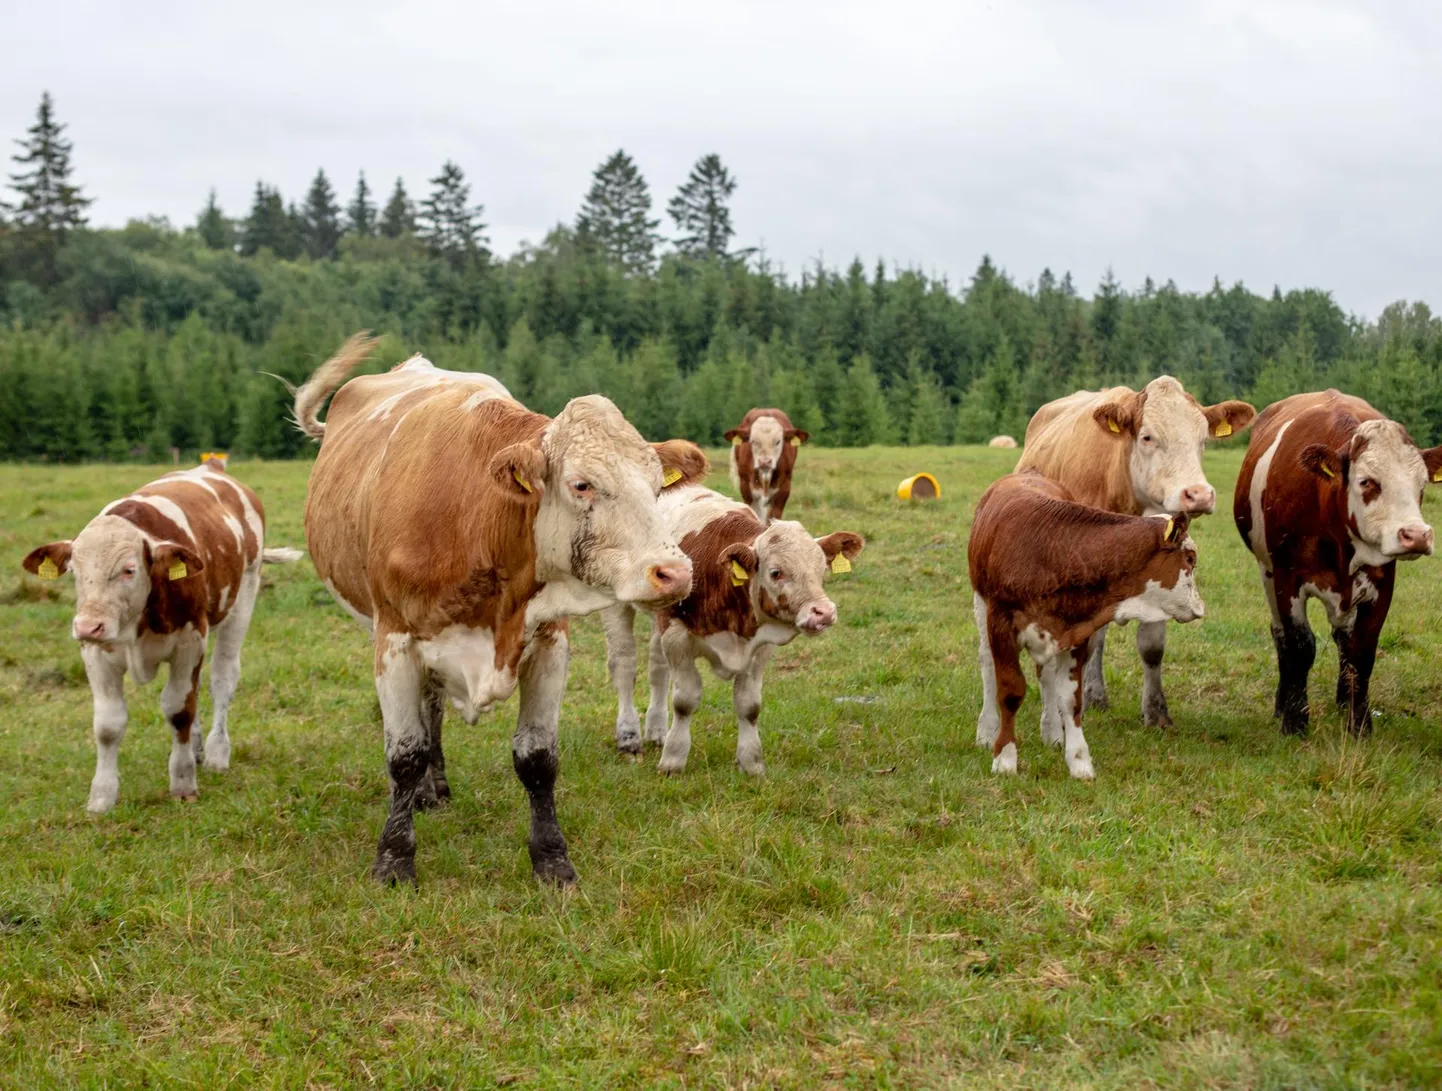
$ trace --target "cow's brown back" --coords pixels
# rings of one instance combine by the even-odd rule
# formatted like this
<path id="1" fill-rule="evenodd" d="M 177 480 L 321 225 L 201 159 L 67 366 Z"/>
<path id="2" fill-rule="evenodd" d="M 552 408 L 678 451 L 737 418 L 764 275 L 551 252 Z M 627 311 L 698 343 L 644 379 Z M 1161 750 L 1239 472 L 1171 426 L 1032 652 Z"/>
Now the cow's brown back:
<path id="1" fill-rule="evenodd" d="M 1136 393 L 1122 386 L 1098 392 L 1081 391 L 1041 406 L 1028 425 L 1022 455 L 1017 464 L 1016 472 L 1036 471 L 1052 481 L 1063 483 L 1077 503 L 1125 514 L 1141 514 L 1133 489 L 1128 462 L 1129 445 L 1104 434 L 1092 416 L 1100 404 Z"/>

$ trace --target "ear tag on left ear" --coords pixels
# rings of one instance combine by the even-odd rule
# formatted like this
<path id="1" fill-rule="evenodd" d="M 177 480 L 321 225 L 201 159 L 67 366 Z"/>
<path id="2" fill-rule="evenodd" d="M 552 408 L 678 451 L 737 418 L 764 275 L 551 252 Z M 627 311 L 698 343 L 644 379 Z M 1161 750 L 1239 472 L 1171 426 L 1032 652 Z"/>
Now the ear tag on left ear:
<path id="1" fill-rule="evenodd" d="M 801 439 L 797 436 L 793 436 L 790 440 L 790 445 L 794 447 L 799 447 L 801 444 Z"/>
<path id="2" fill-rule="evenodd" d="M 1163 536 L 1164 540 L 1170 539 L 1174 525 L 1174 519 L 1169 517 L 1167 521 Z"/>
<path id="3" fill-rule="evenodd" d="M 681 470 L 674 467 L 667 467 L 663 474 L 663 487 L 668 487 L 680 480 L 684 475 Z"/>
<path id="4" fill-rule="evenodd" d="M 168 570 L 168 580 L 175 581 L 185 578 L 188 574 L 187 565 L 181 560 L 176 560 L 170 566 Z"/>
<path id="5" fill-rule="evenodd" d="M 1439 468 L 1432 476 L 1432 481 L 1437 482 L 1442 481 L 1442 468 Z"/>
<path id="6" fill-rule="evenodd" d="M 1229 422 L 1223 421 L 1217 425 L 1214 431 L 1214 435 L 1219 438 L 1229 436 L 1234 432 Z"/>
<path id="7" fill-rule="evenodd" d="M 518 485 L 525 491 L 529 493 L 533 492 L 532 487 L 528 481 L 518 469 L 513 469 L 513 476 Z"/>
<path id="8" fill-rule="evenodd" d="M 734 435 L 731 440 L 731 444 L 733 447 L 741 445 L 743 439 L 738 435 Z"/>
<path id="9" fill-rule="evenodd" d="M 58 567 L 51 557 L 46 556 L 38 565 L 37 574 L 39 578 L 46 580 L 56 580 L 60 575 Z"/>
<path id="10" fill-rule="evenodd" d="M 745 569 L 734 558 L 731 564 L 731 582 L 733 586 L 741 586 L 749 580 L 749 575 Z"/>
<path id="11" fill-rule="evenodd" d="M 1324 464 L 1321 467 L 1322 471 L 1327 478 L 1335 478 L 1335 472 L 1328 466 Z"/>
<path id="12" fill-rule="evenodd" d="M 1108 420 L 1108 426 L 1111 431 L 1119 434 L 1121 430 L 1118 424 L 1113 420 Z"/>
<path id="13" fill-rule="evenodd" d="M 852 565 L 848 558 L 842 553 L 837 552 L 831 563 L 830 568 L 833 573 L 846 573 L 852 571 Z"/>

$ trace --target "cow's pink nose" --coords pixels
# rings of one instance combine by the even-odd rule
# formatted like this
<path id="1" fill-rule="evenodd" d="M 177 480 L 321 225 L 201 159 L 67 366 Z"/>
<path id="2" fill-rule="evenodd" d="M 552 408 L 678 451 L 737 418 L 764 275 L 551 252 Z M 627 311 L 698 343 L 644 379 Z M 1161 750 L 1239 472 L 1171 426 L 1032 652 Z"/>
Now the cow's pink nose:
<path id="1" fill-rule="evenodd" d="M 1401 528 L 1398 533 L 1399 544 L 1404 552 L 1415 553 L 1431 553 L 1433 545 L 1433 529 L 1425 524 Z"/>
<path id="2" fill-rule="evenodd" d="M 824 601 L 810 604 L 803 608 L 797 619 L 798 627 L 804 632 L 811 635 L 819 633 L 834 623 L 837 615 L 835 605 L 829 601 Z"/>
<path id="3" fill-rule="evenodd" d="M 1181 511 L 1187 513 L 1211 513 L 1215 507 L 1215 489 L 1208 484 L 1189 486 L 1181 491 Z"/>
<path id="4" fill-rule="evenodd" d="M 95 641 L 102 639 L 105 634 L 105 624 L 103 620 L 95 621 L 82 619 L 77 617 L 74 622 L 73 630 L 77 639 Z"/>
<path id="5" fill-rule="evenodd" d="M 689 593 L 691 586 L 692 571 L 689 564 L 679 563 L 671 563 L 652 566 L 647 573 L 649 582 L 659 595 L 679 599 Z"/>

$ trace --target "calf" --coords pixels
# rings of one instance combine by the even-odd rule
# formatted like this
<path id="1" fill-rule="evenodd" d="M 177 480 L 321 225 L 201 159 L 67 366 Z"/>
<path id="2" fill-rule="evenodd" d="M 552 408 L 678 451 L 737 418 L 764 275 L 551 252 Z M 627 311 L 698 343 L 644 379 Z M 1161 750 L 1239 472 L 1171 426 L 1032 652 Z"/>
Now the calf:
<path id="1" fill-rule="evenodd" d="M 730 478 L 743 500 L 762 521 L 781 518 L 791 490 L 792 475 L 799 446 L 809 440 L 809 433 L 794 428 L 785 412 L 772 408 L 752 408 L 745 416 L 739 426 L 726 432 L 724 437 L 731 442 Z"/>
<path id="2" fill-rule="evenodd" d="M 656 611 L 649 652 L 650 700 L 646 717 L 645 741 L 664 744 L 659 771 L 670 774 L 684 771 L 690 747 L 690 719 L 700 701 L 703 681 L 694 661 L 707 659 L 718 678 L 733 681 L 733 701 L 738 722 L 737 763 L 743 771 L 757 776 L 764 773 L 758 728 L 763 670 L 774 648 L 789 643 L 800 632 L 814 637 L 834 624 L 837 608 L 822 590 L 826 571 L 846 571 L 865 544 L 859 535 L 840 531 L 814 540 L 799 523 L 785 520 L 764 524 L 749 508 L 708 489 L 692 487 L 666 494 L 661 505 L 665 519 L 693 564 L 693 590 L 684 600 Z M 618 695 L 617 746 L 623 752 L 639 754 L 642 744 L 634 698 L 636 655 L 633 608 L 623 605 L 605 612 L 610 677 Z M 667 694 L 673 719 L 667 731 Z"/>
<path id="3" fill-rule="evenodd" d="M 1307 677 L 1315 657 L 1315 643 L 1305 611 L 1309 597 L 1322 601 L 1340 655 L 1336 700 L 1345 713 L 1349 730 L 1359 735 L 1371 729 L 1368 693 L 1378 640 L 1392 600 L 1396 562 L 1433 553 L 1433 532 L 1419 509 L 1425 484 L 1442 478 L 1442 446 L 1420 451 L 1401 424 L 1385 418 L 1362 399 L 1331 391 L 1295 395 L 1269 406 L 1257 419 L 1236 487 L 1233 514 L 1241 536 L 1257 560 L 1269 608 L 1280 673 L 1273 711 L 1286 735 L 1308 731 Z"/>
<path id="4" fill-rule="evenodd" d="M 1091 780 L 1095 774 L 1081 726 L 1081 685 L 1089 638 L 1112 621 L 1189 622 L 1205 612 L 1194 581 L 1195 546 L 1187 534 L 1188 516 L 1144 517 L 1116 514 L 1076 503 L 1065 488 L 1035 473 L 1003 476 L 984 493 L 978 505 L 968 548 L 983 688 L 983 707 L 977 726 L 976 744 L 993 749 L 993 772 L 1013 774 L 1018 769 L 1014 721 L 1026 690 L 1018 653 L 1025 648 L 1035 663 L 1044 699 L 1040 730 L 1044 742 L 1062 746 L 1071 776 Z"/>
<path id="5" fill-rule="evenodd" d="M 87 806 L 92 813 L 108 813 L 118 800 L 118 749 L 129 720 L 122 681 L 128 670 L 141 685 L 152 681 L 161 662 L 170 666 L 160 705 L 174 732 L 169 765 L 171 794 L 183 800 L 197 799 L 196 762 L 202 758 L 211 769 L 225 770 L 229 764 L 228 710 L 240 676 L 240 653 L 259 589 L 261 562 L 289 562 L 302 556 L 298 550 L 264 548 L 264 511 L 256 494 L 227 474 L 221 459 L 209 458 L 198 468 L 166 475 L 104 508 L 74 539 L 40 546 L 23 559 L 24 569 L 46 580 L 73 571 L 78 605 L 72 626 L 92 690 L 97 763 Z M 199 731 L 192 734 L 207 633 L 216 630 L 211 676 L 213 726 L 203 745 Z"/>

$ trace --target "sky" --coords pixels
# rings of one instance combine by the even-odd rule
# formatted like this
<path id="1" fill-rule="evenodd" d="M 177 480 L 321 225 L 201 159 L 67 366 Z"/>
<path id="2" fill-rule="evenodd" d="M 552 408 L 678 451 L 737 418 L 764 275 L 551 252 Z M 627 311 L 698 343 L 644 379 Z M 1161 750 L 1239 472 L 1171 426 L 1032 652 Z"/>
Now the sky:
<path id="1" fill-rule="evenodd" d="M 732 207 L 738 245 L 759 246 L 791 276 L 816 262 L 914 267 L 964 286 L 984 252 L 1023 285 L 1049 267 L 1089 294 L 1109 266 L 1128 288 L 1149 276 L 1193 291 L 1241 280 L 1254 290 L 1324 288 L 1348 311 L 1371 317 L 1395 299 L 1421 299 L 1442 311 L 1442 5 L 1432 0 L 854 0 L 727 2 L 533 0 L 523 3 L 250 2 L 243 5 L 83 1 L 62 6 L 18 4 L 6 13 L 6 64 L 0 67 L 0 136 L 22 136 L 45 89 L 74 142 L 75 177 L 93 198 L 92 222 L 109 227 L 146 214 L 191 223 L 213 186 L 225 211 L 242 216 L 259 178 L 298 201 L 320 166 L 345 199 L 362 169 L 383 200 L 399 175 L 416 197 L 447 158 L 463 167 L 501 255 L 574 217 L 596 165 L 623 147 L 649 180 L 658 215 L 699 156 L 718 152 L 739 183 Z"/>

